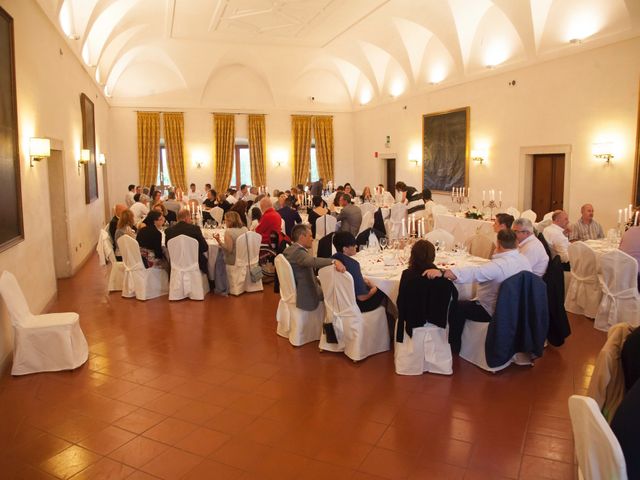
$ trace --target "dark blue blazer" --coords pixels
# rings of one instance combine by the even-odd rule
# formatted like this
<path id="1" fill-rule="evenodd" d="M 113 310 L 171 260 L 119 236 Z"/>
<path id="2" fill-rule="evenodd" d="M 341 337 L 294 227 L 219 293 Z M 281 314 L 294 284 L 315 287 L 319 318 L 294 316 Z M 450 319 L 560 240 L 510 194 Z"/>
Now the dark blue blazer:
<path id="1" fill-rule="evenodd" d="M 549 326 L 549 314 L 546 285 L 541 278 L 530 272 L 522 271 L 508 278 L 501 284 L 496 305 L 495 313 L 489 325 L 485 345 L 486 360 L 489 367 L 496 368 L 506 363 L 518 352 L 530 353 L 538 357 L 542 356 Z"/>

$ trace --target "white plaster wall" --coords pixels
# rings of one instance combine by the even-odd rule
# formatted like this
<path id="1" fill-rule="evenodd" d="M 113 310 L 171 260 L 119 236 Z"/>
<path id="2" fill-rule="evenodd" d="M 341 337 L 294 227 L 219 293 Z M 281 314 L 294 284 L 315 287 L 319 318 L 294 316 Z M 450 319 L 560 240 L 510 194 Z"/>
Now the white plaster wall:
<path id="1" fill-rule="evenodd" d="M 0 4 L 14 19 L 16 73 L 22 197 L 25 240 L 19 244 L 0 253 L 0 271 L 9 270 L 15 274 L 34 313 L 39 313 L 56 294 L 56 282 L 53 259 L 51 227 L 48 221 L 49 203 L 49 190 L 46 160 L 29 168 L 28 145 L 31 136 L 50 137 L 63 146 L 63 151 L 72 268 L 76 268 L 94 249 L 99 227 L 104 223 L 102 191 L 98 200 L 86 206 L 84 198 L 84 173 L 78 174 L 75 161 L 79 154 L 82 137 L 80 94 L 84 92 L 94 102 L 97 148 L 109 158 L 109 152 L 106 148 L 108 107 L 92 81 L 49 21 L 35 2 L 0 0 Z M 0 360 L 4 361 L 12 347 L 12 331 L 4 306 L 0 315 Z M 98 168 L 99 192 L 102 185 L 102 172 Z"/>
<path id="2" fill-rule="evenodd" d="M 123 202 L 127 184 L 138 182 L 136 122 L 136 110 L 131 108 L 113 107 L 109 120 L 111 140 L 110 150 L 112 154 L 109 163 L 109 183 L 110 197 L 115 204 Z M 211 112 L 216 109 L 186 109 L 185 114 L 185 156 L 187 183 L 193 182 L 202 190 L 205 183 L 214 183 L 214 174 L 212 158 L 213 124 Z M 265 112 L 266 139 L 267 143 L 267 185 L 271 191 L 276 188 L 290 188 L 292 180 L 292 166 L 290 112 L 275 110 Z M 334 113 L 334 128 L 335 180 L 339 182 L 353 180 L 353 115 L 348 113 Z M 235 130 L 236 138 L 248 139 L 247 115 L 242 114 L 236 115 Z M 199 158 L 203 164 L 202 168 L 197 168 L 196 162 Z M 277 158 L 282 160 L 281 167 L 276 164 Z"/>
<path id="3" fill-rule="evenodd" d="M 422 167 L 408 163 L 409 152 L 414 149 L 421 153 L 422 115 L 470 106 L 470 149 L 484 143 L 489 147 L 488 162 L 484 165 L 471 164 L 469 176 L 473 203 L 479 203 L 482 189 L 503 190 L 504 203 L 521 209 L 525 202 L 524 162 L 520 160 L 522 147 L 557 145 L 570 145 L 571 158 L 566 167 L 565 207 L 573 221 L 578 218 L 581 204 L 592 201 L 596 211 L 596 217 L 606 227 L 612 227 L 617 220 L 617 211 L 631 203 L 640 74 L 640 37 L 616 44 L 514 71 L 404 99 L 379 108 L 354 113 L 355 163 L 356 178 L 358 186 L 375 184 L 383 179 L 382 160 L 373 158 L 375 152 L 398 154 L 397 178 L 418 187 L 422 185 Z M 607 166 L 592 156 L 592 144 L 605 139 L 614 141 L 617 147 L 612 165 Z M 391 148 L 384 147 L 387 134 L 391 136 Z M 510 80 L 516 80 L 516 86 L 508 86 Z M 446 197 L 438 196 L 445 203 Z"/>

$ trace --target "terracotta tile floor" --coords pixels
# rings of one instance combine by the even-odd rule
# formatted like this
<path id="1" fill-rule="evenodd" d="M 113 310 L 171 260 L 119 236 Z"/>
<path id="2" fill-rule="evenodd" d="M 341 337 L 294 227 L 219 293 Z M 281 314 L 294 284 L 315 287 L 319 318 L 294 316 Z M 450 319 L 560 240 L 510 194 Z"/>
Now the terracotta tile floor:
<path id="1" fill-rule="evenodd" d="M 14 378 L 7 374 L 0 380 L 0 474 L 1 478 L 174 479 L 422 479 L 577 478 L 566 398 L 573 393 L 584 393 L 596 355 L 606 338 L 586 318 L 571 316 L 573 334 L 560 350 L 549 346 L 534 368 L 514 366 L 495 376 L 455 358 L 453 376 L 400 377 L 394 374 L 392 353 L 379 354 L 356 365 L 340 354 L 319 353 L 314 343 L 297 349 L 275 334 L 275 314 L 278 298 L 267 285 L 265 292 L 227 299 L 211 295 L 203 302 L 168 302 L 166 297 L 144 302 L 121 298 L 118 293 L 105 294 L 106 276 L 94 257 L 73 279 L 59 281 L 59 296 L 53 311 L 78 311 L 90 346 L 90 361 L 75 372 L 47 373 Z"/>

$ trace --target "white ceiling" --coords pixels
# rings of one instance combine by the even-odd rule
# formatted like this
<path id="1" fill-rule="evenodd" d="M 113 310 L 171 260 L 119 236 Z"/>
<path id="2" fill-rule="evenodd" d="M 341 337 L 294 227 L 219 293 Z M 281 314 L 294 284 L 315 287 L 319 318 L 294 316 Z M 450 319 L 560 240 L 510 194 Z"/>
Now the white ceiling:
<path id="1" fill-rule="evenodd" d="M 524 66 L 640 35 L 640 0 L 37 0 L 115 105 L 220 108 L 257 110 L 268 108 L 302 108 L 310 110 L 351 110 L 382 103 L 397 97 L 470 80 L 502 70 Z"/>

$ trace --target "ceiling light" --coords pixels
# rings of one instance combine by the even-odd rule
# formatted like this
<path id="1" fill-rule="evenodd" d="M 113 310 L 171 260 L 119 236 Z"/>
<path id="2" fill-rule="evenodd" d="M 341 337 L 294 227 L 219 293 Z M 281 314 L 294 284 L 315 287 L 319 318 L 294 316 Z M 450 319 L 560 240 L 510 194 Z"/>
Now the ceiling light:
<path id="1" fill-rule="evenodd" d="M 360 96 L 360 105 L 364 105 L 368 104 L 371 101 L 372 97 L 371 92 L 368 90 L 366 90 L 362 92 Z"/>
<path id="2" fill-rule="evenodd" d="M 582 43 L 582 39 L 577 38 L 573 38 L 569 40 L 569 43 L 575 45 L 580 44 Z"/>

